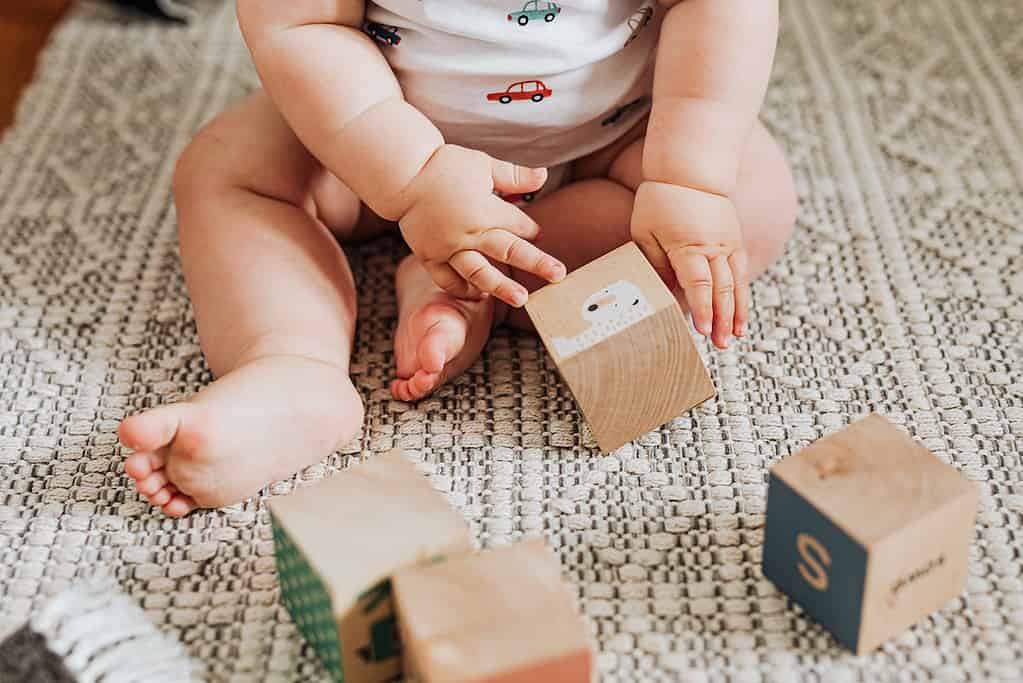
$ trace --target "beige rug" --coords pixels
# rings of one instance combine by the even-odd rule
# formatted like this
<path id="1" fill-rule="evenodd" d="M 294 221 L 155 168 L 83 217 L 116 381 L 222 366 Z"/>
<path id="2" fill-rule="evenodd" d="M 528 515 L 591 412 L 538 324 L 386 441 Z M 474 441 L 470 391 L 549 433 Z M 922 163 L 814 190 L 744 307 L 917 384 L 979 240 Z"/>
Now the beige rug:
<path id="1" fill-rule="evenodd" d="M 363 301 L 353 373 L 369 407 L 363 436 L 342 453 L 265 493 L 271 497 L 398 444 L 422 457 L 436 485 L 466 514 L 483 546 L 543 534 L 557 548 L 599 644 L 603 681 L 1023 681 L 1023 341 L 1023 7 L 1018 0 L 785 0 L 783 36 L 764 118 L 788 148 L 802 198 L 800 229 L 782 261 L 755 287 L 756 315 L 749 340 L 731 352 L 704 351 L 721 392 L 718 399 L 609 456 L 595 454 L 570 398 L 535 338 L 500 335 L 467 377 L 415 407 L 388 399 L 394 305 L 389 279 L 400 245 L 386 241 L 355 251 Z M 0 622 L 13 625 L 68 583 L 99 570 L 113 575 L 165 631 L 180 638 L 217 681 L 316 681 L 322 672 L 280 606 L 265 500 L 166 521 L 128 490 L 114 428 L 125 413 L 180 398 L 208 383 L 179 271 L 169 181 L 176 154 L 197 127 L 256 83 L 227 3 L 211 0 L 190 28 L 143 22 L 91 3 L 80 6 L 57 33 L 0 153 Z M 983 485 L 984 494 L 965 596 L 867 658 L 848 656 L 761 577 L 759 569 L 767 466 L 871 409 L 883 412 Z"/>

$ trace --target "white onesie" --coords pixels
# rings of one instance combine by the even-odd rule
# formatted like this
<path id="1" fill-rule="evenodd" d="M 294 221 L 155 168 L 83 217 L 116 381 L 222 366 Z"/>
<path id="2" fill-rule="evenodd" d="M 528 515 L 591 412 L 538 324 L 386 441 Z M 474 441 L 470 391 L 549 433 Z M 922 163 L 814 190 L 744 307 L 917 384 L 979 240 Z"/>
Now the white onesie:
<path id="1" fill-rule="evenodd" d="M 625 133 L 649 109 L 654 54 L 660 19 L 655 0 L 369 0 L 364 30 L 376 40 L 398 78 L 406 99 L 436 124 L 447 142 L 483 151 L 497 158 L 528 166 L 555 167 L 606 146 Z"/>

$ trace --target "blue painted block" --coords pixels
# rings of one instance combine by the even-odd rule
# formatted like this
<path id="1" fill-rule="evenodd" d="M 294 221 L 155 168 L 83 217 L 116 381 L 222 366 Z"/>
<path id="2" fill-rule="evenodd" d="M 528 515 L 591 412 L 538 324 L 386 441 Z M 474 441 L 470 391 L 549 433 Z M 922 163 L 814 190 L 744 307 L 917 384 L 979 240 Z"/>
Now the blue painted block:
<path id="1" fill-rule="evenodd" d="M 960 592 L 966 573 L 967 551 L 972 539 L 978 492 L 977 487 L 882 417 L 874 414 L 792 455 L 772 468 L 769 484 L 762 572 L 846 647 L 857 653 L 865 653 L 946 603 Z"/>
<path id="2" fill-rule="evenodd" d="M 771 473 L 768 500 L 768 518 L 764 542 L 763 573 L 802 607 L 814 620 L 828 628 L 839 642 L 854 651 L 858 650 L 867 559 L 867 550 L 849 536 L 779 477 Z"/>

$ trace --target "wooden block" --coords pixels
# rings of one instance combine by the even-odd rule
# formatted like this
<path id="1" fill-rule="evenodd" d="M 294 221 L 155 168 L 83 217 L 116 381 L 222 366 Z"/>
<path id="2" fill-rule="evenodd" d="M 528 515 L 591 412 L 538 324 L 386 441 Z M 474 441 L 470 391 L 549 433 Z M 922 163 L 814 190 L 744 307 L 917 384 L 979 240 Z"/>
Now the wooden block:
<path id="1" fill-rule="evenodd" d="M 635 244 L 629 243 L 575 271 L 560 283 L 549 285 L 531 294 L 526 309 L 540 336 L 581 409 L 602 452 L 611 451 L 713 397 L 716 391 L 691 337 L 685 315 L 676 300 Z"/>
<path id="2" fill-rule="evenodd" d="M 471 536 L 464 519 L 399 450 L 348 468 L 327 480 L 270 502 L 277 563 L 284 605 L 335 681 L 351 683 L 390 681 L 401 674 L 400 648 L 391 592 L 391 578 L 394 571 L 446 556 L 472 552 Z"/>
<path id="3" fill-rule="evenodd" d="M 771 469 L 763 557 L 763 573 L 856 654 L 866 653 L 958 595 L 966 576 L 968 547 L 972 540 L 979 488 L 879 415 L 871 415 L 783 460 Z"/>
<path id="4" fill-rule="evenodd" d="M 590 683 L 592 672 L 592 657 L 587 628 L 575 609 L 571 593 L 561 578 L 561 568 L 557 557 L 536 538 L 510 546 L 400 571 L 394 578 L 394 592 L 404 647 L 405 672 L 409 679 L 426 683 L 534 683 L 538 681 L 556 681 L 560 683 Z"/>

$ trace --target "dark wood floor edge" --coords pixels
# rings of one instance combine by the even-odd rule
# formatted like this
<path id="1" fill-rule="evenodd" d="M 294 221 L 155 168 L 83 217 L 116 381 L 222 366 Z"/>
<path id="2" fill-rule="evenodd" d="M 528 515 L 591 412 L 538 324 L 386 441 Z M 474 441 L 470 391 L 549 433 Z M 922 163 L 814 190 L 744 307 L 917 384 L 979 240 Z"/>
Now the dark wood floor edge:
<path id="1" fill-rule="evenodd" d="M 5 131 L 14 121 L 18 105 L 26 87 L 35 75 L 40 54 L 46 47 L 53 32 L 64 18 L 73 4 L 73 0 L 37 0 L 31 4 L 25 3 L 0 4 L 0 63 L 6 66 L 0 72 L 0 132 Z"/>

